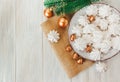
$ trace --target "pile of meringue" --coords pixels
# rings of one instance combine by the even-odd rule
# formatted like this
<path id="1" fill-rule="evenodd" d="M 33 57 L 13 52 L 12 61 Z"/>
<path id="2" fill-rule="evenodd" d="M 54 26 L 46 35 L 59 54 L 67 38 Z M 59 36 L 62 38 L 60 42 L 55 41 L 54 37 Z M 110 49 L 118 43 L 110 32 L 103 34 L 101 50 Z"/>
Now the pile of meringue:
<path id="1" fill-rule="evenodd" d="M 90 59 L 96 60 L 100 60 L 101 54 L 103 54 L 103 55 L 107 53 L 112 49 L 118 50 L 119 52 L 120 48 L 120 13 L 114 8 L 108 5 L 102 4 L 93 4 L 91 5 L 86 7 L 81 10 L 81 12 L 83 11 L 86 13 L 84 14 L 79 16 L 79 18 L 77 20 L 77 24 L 73 25 L 71 30 L 72 34 L 76 34 L 76 39 L 72 42 L 75 49 L 79 50 L 80 51 L 84 51 L 86 47 L 86 45 L 91 44 L 92 44 L 93 49 L 92 50 L 90 53 L 87 53 L 90 55 Z M 88 19 L 88 16 L 94 16 L 95 18 L 95 19 L 91 24 L 90 21 Z"/>

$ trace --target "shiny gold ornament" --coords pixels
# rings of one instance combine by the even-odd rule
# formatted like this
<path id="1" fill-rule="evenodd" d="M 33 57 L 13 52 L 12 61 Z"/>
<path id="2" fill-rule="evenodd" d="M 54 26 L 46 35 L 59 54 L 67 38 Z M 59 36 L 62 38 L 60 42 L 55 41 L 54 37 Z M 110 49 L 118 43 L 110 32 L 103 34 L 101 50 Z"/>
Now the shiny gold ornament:
<path id="1" fill-rule="evenodd" d="M 48 19 L 49 18 L 53 16 L 53 12 L 52 8 L 46 8 L 44 11 L 44 17 L 45 15 Z"/>
<path id="2" fill-rule="evenodd" d="M 87 47 L 85 49 L 86 52 L 90 53 L 92 50 L 92 46 L 91 45 L 87 45 Z"/>
<path id="3" fill-rule="evenodd" d="M 73 33 L 70 37 L 70 40 L 73 41 L 76 39 L 76 35 L 74 34 Z"/>
<path id="4" fill-rule="evenodd" d="M 88 19 L 91 24 L 94 20 L 95 22 L 95 16 L 91 15 L 87 17 L 89 18 Z"/>
<path id="5" fill-rule="evenodd" d="M 73 59 L 76 60 L 80 57 L 79 56 L 76 52 L 74 53 L 73 54 Z"/>
<path id="6" fill-rule="evenodd" d="M 78 65 L 79 64 L 83 64 L 83 58 L 81 58 L 77 60 Z"/>
<path id="7" fill-rule="evenodd" d="M 72 49 L 71 45 L 67 45 L 65 49 L 67 52 L 71 52 L 72 50 Z"/>
<path id="8" fill-rule="evenodd" d="M 66 28 L 68 26 L 68 22 L 67 18 L 63 17 L 59 18 L 58 22 L 58 26 L 62 28 Z"/>

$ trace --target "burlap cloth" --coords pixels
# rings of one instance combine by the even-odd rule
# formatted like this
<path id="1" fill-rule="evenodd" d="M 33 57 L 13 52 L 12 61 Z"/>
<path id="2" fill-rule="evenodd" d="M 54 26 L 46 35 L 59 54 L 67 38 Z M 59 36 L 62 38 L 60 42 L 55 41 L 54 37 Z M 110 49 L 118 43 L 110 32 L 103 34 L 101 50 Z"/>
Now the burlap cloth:
<path id="1" fill-rule="evenodd" d="M 71 55 L 72 55 L 74 51 L 70 52 L 66 52 L 65 49 L 65 47 L 69 44 L 68 35 L 68 28 L 64 29 L 63 29 L 59 27 L 58 28 L 57 22 L 59 17 L 55 16 L 49 19 L 43 23 L 41 25 L 44 33 L 47 37 L 47 35 L 49 32 L 49 31 L 54 29 L 58 31 L 60 34 L 60 41 L 59 39 L 58 43 L 50 43 L 52 47 L 55 52 L 58 59 L 66 72 L 69 77 L 71 78 L 75 76 L 79 73 L 92 65 L 94 63 L 91 61 L 87 60 L 86 59 L 84 63 L 80 65 L 81 64 L 77 64 L 75 60 L 73 60 Z M 72 16 L 71 14 L 71 16 L 67 16 L 67 17 L 69 20 L 69 22 Z"/>

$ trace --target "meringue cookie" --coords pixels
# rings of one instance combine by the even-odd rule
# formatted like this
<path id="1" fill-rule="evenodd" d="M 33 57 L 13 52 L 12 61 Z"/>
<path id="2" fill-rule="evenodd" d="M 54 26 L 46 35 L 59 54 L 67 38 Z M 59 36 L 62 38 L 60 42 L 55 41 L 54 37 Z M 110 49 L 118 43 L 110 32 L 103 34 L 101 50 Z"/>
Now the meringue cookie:
<path id="1" fill-rule="evenodd" d="M 98 72 L 105 72 L 107 69 L 107 65 L 106 64 L 102 62 L 97 62 L 99 63 L 96 63 L 95 67 Z"/>
<path id="2" fill-rule="evenodd" d="M 111 13 L 111 9 L 113 8 L 110 8 L 110 7 L 106 5 L 102 5 L 99 9 L 99 16 L 103 17 L 101 18 L 105 18 L 105 17 L 110 15 Z"/>
<path id="3" fill-rule="evenodd" d="M 91 43 L 92 41 L 92 35 L 90 34 L 86 34 L 82 35 L 82 37 L 87 43 Z"/>
<path id="4" fill-rule="evenodd" d="M 114 35 L 117 36 L 115 35 L 120 35 L 120 24 L 117 24 L 115 23 L 110 25 L 108 30 L 110 34 Z"/>
<path id="5" fill-rule="evenodd" d="M 87 25 L 88 23 L 87 16 L 80 16 L 78 20 L 78 23 L 83 26 Z"/>
<path id="6" fill-rule="evenodd" d="M 110 50 L 111 46 L 111 42 L 109 40 L 105 40 L 101 42 L 100 47 L 100 51 L 104 53 L 106 53 Z"/>
<path id="7" fill-rule="evenodd" d="M 89 53 L 90 57 L 90 59 L 94 60 L 97 61 L 95 60 L 100 60 L 100 54 L 101 54 L 99 50 L 97 49 L 93 49 L 91 53 Z"/>
<path id="8" fill-rule="evenodd" d="M 48 40 L 53 43 L 57 43 L 60 38 L 60 34 L 56 31 L 55 30 L 52 30 L 48 33 L 47 37 L 48 35 Z"/>
<path id="9" fill-rule="evenodd" d="M 76 34 L 77 36 L 81 36 L 82 30 L 81 26 L 74 26 L 71 31 L 73 33 L 71 34 Z"/>
<path id="10" fill-rule="evenodd" d="M 113 49 L 120 50 L 120 36 L 118 36 L 112 39 L 112 45 Z"/>
<path id="11" fill-rule="evenodd" d="M 97 16 L 96 15 L 95 21 L 92 23 L 96 26 L 98 26 L 100 24 L 100 20 L 103 18 L 101 18 Z"/>
<path id="12" fill-rule="evenodd" d="M 91 15 L 95 15 L 99 12 L 97 12 L 98 10 L 97 6 L 93 5 L 92 5 L 86 8 L 86 14 L 90 16 Z"/>
<path id="13" fill-rule="evenodd" d="M 96 43 L 97 42 L 101 42 L 103 38 L 103 33 L 100 31 L 93 31 L 93 40 L 92 41 Z"/>
<path id="14" fill-rule="evenodd" d="M 87 25 L 83 28 L 83 33 L 91 33 L 96 30 L 93 28 L 95 28 L 94 24 L 89 24 Z"/>
<path id="15" fill-rule="evenodd" d="M 105 30 L 107 30 L 108 26 L 108 21 L 104 19 L 101 19 L 99 22 L 98 27 L 99 25 L 100 29 L 104 31 Z"/>
<path id="16" fill-rule="evenodd" d="M 116 13 L 111 14 L 113 15 L 108 16 L 107 20 L 111 23 L 109 24 L 115 23 L 119 23 L 120 19 L 120 16 Z"/>
<path id="17" fill-rule="evenodd" d="M 87 44 L 87 43 L 84 39 L 80 38 L 77 38 L 77 40 L 76 38 L 73 44 L 73 45 L 75 48 L 75 49 L 83 51 L 85 48 Z"/>

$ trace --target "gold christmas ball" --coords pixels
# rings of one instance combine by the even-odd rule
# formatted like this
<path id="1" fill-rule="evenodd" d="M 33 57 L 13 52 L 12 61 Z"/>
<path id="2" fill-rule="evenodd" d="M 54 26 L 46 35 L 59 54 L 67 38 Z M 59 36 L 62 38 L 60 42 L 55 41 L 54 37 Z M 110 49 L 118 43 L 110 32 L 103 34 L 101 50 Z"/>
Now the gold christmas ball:
<path id="1" fill-rule="evenodd" d="M 58 22 L 58 26 L 62 28 L 66 28 L 68 26 L 68 22 L 67 18 L 63 17 L 59 18 Z"/>
<path id="2" fill-rule="evenodd" d="M 83 64 L 83 58 L 81 58 L 77 60 L 78 65 L 79 64 Z"/>
<path id="3" fill-rule="evenodd" d="M 73 33 L 70 37 L 70 40 L 73 41 L 76 39 L 76 35 L 74 34 Z"/>
<path id="4" fill-rule="evenodd" d="M 74 53 L 73 54 L 73 59 L 76 60 L 80 57 L 79 56 L 76 52 Z"/>
<path id="5" fill-rule="evenodd" d="M 45 15 L 48 19 L 49 18 L 53 16 L 53 12 L 52 8 L 46 8 L 44 11 L 44 17 Z"/>
<path id="6" fill-rule="evenodd" d="M 92 46 L 91 45 L 87 45 L 87 47 L 85 49 L 86 52 L 90 53 L 92 50 Z"/>
<path id="7" fill-rule="evenodd" d="M 72 50 L 72 49 L 71 45 L 67 45 L 65 49 L 67 52 L 71 52 Z"/>
<path id="8" fill-rule="evenodd" d="M 94 20 L 95 22 L 95 16 L 91 15 L 87 17 L 89 18 L 88 19 L 91 24 Z"/>

